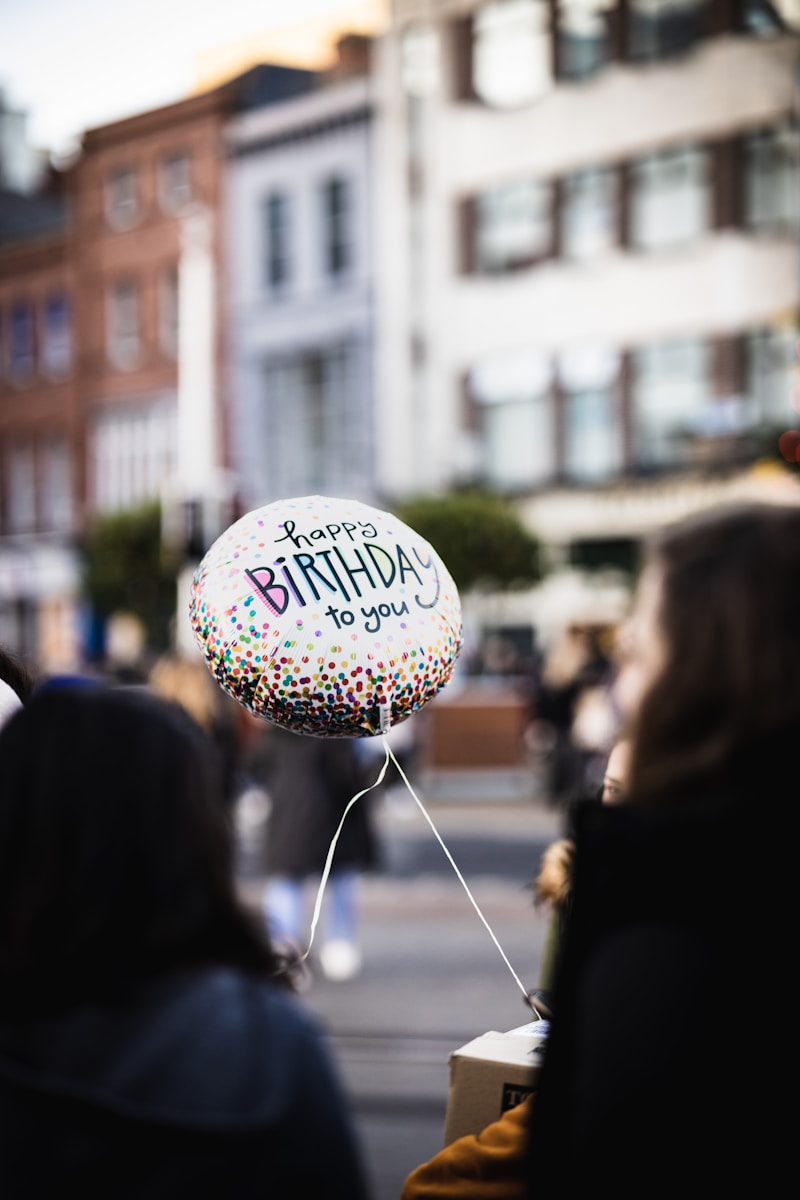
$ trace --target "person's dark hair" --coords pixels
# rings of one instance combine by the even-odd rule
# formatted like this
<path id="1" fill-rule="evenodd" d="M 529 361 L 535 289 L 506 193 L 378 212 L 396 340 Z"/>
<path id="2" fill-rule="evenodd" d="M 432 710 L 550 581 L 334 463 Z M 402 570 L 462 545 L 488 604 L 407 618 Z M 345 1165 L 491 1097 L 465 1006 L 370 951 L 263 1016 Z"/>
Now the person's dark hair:
<path id="1" fill-rule="evenodd" d="M 233 832 L 220 791 L 215 750 L 209 738 L 180 707 L 141 689 L 75 681 L 45 684 L 0 730 L 0 1008 L 6 1012 L 57 1010 L 82 1001 L 115 998 L 137 981 L 180 967 L 227 964 L 286 981 L 260 922 L 238 899 L 235 882 Z"/>
<path id="2" fill-rule="evenodd" d="M 26 666 L 19 657 L 5 647 L 0 646 L 0 680 L 4 681 L 17 695 L 23 704 L 27 703 L 33 692 L 36 682 L 36 677 L 33 671 Z"/>
<path id="3" fill-rule="evenodd" d="M 644 696 L 634 719 L 630 790 L 637 802 L 673 806 L 705 781 L 710 784 L 733 772 L 750 748 L 772 744 L 779 754 L 796 745 L 800 715 L 800 508 L 757 504 L 719 509 L 693 518 L 667 530 L 652 543 L 649 560 L 660 576 L 659 620 L 667 657 L 659 674 Z"/>

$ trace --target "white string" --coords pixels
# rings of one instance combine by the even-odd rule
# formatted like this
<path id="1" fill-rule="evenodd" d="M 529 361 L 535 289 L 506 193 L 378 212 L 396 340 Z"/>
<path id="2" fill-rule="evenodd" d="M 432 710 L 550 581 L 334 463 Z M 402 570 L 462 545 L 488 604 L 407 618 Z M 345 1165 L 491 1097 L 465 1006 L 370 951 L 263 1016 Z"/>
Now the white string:
<path id="1" fill-rule="evenodd" d="M 346 818 L 351 808 L 360 798 L 383 782 L 391 758 L 407 788 L 429 825 L 463 887 L 478 916 L 487 930 L 510 972 L 527 1001 L 529 993 L 517 975 L 489 924 L 481 911 L 464 878 L 422 802 L 414 790 L 387 741 L 385 735 L 380 735 L 385 751 L 384 761 L 374 782 L 351 798 L 344 811 L 329 848 L 318 891 L 311 924 L 308 946 L 298 961 L 302 962 L 306 960 L 311 950 L 322 907 L 324 892 L 330 872 L 337 843 Z"/>
<path id="2" fill-rule="evenodd" d="M 516 973 L 473 896 L 462 874 L 421 801 L 415 792 L 390 747 L 384 736 L 383 740 L 387 755 L 387 760 L 391 758 L 411 795 L 425 818 L 454 870 L 476 912 L 495 944 L 511 974 L 525 997 L 528 1001 L 528 992 Z M 387 767 L 384 763 L 384 772 Z"/>
<path id="3" fill-rule="evenodd" d="M 382 783 L 388 766 L 390 751 L 387 742 L 382 738 L 386 752 L 385 758 L 378 775 L 374 782 L 354 795 L 350 800 L 345 808 L 338 827 L 331 842 L 317 895 L 311 924 L 309 940 L 307 948 L 298 961 L 303 962 L 308 957 L 313 941 L 321 910 L 325 888 L 330 872 L 336 846 L 347 815 L 355 803 L 364 795 Z"/>

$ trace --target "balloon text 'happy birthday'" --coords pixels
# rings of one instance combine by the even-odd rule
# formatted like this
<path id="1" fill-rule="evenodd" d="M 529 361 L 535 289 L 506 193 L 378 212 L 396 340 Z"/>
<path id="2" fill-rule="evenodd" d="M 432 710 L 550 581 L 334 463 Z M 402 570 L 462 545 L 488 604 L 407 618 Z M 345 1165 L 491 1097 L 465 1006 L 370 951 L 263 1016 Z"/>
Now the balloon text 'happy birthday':
<path id="1" fill-rule="evenodd" d="M 394 587 L 404 593 L 408 581 L 421 589 L 411 597 L 418 608 L 431 609 L 438 603 L 440 582 L 434 555 L 422 557 L 415 546 L 409 555 L 399 543 L 392 544 L 390 549 L 371 540 L 379 535 L 376 527 L 368 522 L 344 522 L 315 527 L 307 534 L 296 533 L 295 521 L 286 520 L 283 525 L 285 534 L 274 542 L 289 542 L 295 552 L 274 559 L 274 566 L 258 566 L 244 571 L 256 592 L 276 615 L 284 614 L 292 597 L 300 607 L 339 596 L 347 603 L 353 603 L 353 596 L 364 599 L 369 590 L 380 591 Z M 407 599 L 400 599 L 358 606 L 366 632 L 375 633 L 380 630 L 382 618 L 399 617 L 409 612 Z M 339 629 L 355 624 L 356 614 L 351 608 L 335 607 L 331 602 L 325 611 Z M 314 549 L 322 541 L 334 543 L 322 549 Z M 335 544 L 340 536 L 344 539 L 344 546 Z"/>

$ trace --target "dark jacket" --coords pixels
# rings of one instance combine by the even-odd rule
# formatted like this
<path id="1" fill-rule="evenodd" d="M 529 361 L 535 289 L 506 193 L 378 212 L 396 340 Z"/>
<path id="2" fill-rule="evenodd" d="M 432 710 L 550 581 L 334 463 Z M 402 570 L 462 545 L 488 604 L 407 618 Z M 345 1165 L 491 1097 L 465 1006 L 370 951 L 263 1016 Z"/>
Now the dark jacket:
<path id="1" fill-rule="evenodd" d="M 374 779 L 366 777 L 352 739 L 301 735 L 276 725 L 265 729 L 250 763 L 252 771 L 265 785 L 269 796 L 270 808 L 266 828 L 265 867 L 270 874 L 282 874 L 298 877 L 321 874 L 332 841 L 349 801 Z M 335 851 L 332 866 L 333 871 L 346 866 L 366 871 L 377 864 L 377 846 L 371 811 L 372 793 L 359 797 L 347 814 Z"/>
<path id="2" fill-rule="evenodd" d="M 136 997 L 117 1007 L 82 1008 L 60 1016 L 0 1026 L 0 1194 L 4 1200 L 38 1200 L 65 1195 L 91 1200 L 212 1200 L 259 1195 L 292 1200 L 302 1196 L 361 1200 L 367 1194 L 348 1105 L 317 1023 L 290 994 L 228 968 L 173 976 L 169 981 L 143 987 Z"/>
<path id="3" fill-rule="evenodd" d="M 720 804 L 685 798 L 681 815 L 654 817 L 630 805 L 585 805 L 576 809 L 574 887 L 554 987 L 554 1014 L 532 1116 L 529 1155 L 529 1196 L 572 1196 L 606 1191 L 614 1197 L 737 1194 L 746 1181 L 761 1195 L 780 1195 L 776 1180 L 796 1177 L 788 1122 L 791 1106 L 780 1080 L 793 1078 L 795 1028 L 789 1019 L 794 953 L 789 838 L 768 830 L 778 794 L 769 790 L 776 781 L 764 760 L 764 791 L 740 799 L 736 786 Z M 753 884 L 754 847 L 767 844 L 769 879 Z M 742 777 L 755 787 L 757 769 Z"/>

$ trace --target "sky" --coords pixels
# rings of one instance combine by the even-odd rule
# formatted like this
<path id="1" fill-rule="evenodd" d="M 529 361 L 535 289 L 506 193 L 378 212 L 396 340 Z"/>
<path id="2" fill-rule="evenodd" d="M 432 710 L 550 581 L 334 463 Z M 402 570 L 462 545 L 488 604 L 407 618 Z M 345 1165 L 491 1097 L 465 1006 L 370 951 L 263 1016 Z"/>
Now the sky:
<path id="1" fill-rule="evenodd" d="M 136 0 L 136 4 L 113 4 L 106 0 L 0 0 L 0 86 L 8 106 L 28 113 L 28 137 L 35 147 L 68 156 L 84 130 L 183 98 L 203 84 L 218 82 L 219 68 L 259 49 L 274 61 L 295 61 L 299 65 L 321 65 L 320 58 L 335 28 L 367 31 L 384 21 L 389 0 L 226 0 L 208 5 L 199 0 Z"/>

